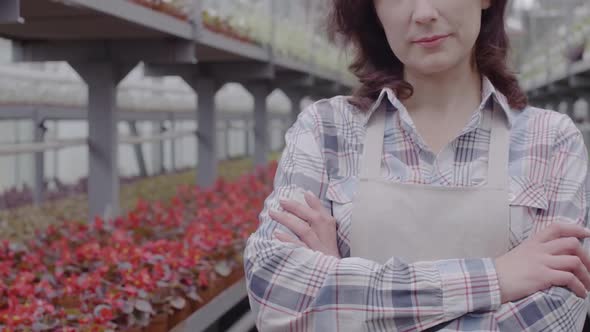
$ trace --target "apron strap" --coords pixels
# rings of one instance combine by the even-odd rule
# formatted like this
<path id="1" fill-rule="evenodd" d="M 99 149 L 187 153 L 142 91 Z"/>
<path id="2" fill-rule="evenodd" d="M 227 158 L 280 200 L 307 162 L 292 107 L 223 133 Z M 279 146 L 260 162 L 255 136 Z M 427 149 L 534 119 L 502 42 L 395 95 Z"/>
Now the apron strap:
<path id="1" fill-rule="evenodd" d="M 382 157 L 385 125 L 385 104 L 378 100 L 377 108 L 370 117 L 367 123 L 363 149 L 363 156 L 360 163 L 361 164 L 360 179 L 377 178 L 380 174 Z"/>
<path id="2" fill-rule="evenodd" d="M 509 185 L 508 168 L 509 156 L 510 132 L 507 125 L 504 113 L 500 110 L 497 102 L 493 101 L 493 111 L 484 111 L 483 114 L 484 127 L 491 128 L 488 165 L 488 186 L 495 188 L 505 188 Z M 361 161 L 360 179 L 366 179 L 379 177 L 381 169 L 385 126 L 386 120 L 386 107 L 380 100 L 377 108 L 370 117 L 367 123 L 363 149 L 363 155 Z"/>
<path id="3" fill-rule="evenodd" d="M 510 140 L 510 132 L 507 126 L 506 114 L 499 108 L 499 104 L 493 99 L 493 111 L 483 112 L 488 115 L 488 117 L 491 124 L 491 134 L 488 161 L 488 174 L 487 176 L 488 186 L 494 188 L 507 188 L 509 184 L 508 168 L 509 162 Z"/>

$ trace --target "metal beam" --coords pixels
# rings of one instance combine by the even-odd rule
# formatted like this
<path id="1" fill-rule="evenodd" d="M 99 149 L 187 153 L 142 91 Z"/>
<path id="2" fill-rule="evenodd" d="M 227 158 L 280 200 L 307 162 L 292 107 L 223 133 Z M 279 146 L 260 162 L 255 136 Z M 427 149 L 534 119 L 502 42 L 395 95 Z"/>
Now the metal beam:
<path id="1" fill-rule="evenodd" d="M 107 61 L 124 62 L 156 61 L 165 62 L 196 63 L 195 46 L 193 42 L 181 40 L 128 40 L 124 41 L 13 41 L 13 52 L 12 56 L 14 61 L 34 62 L 43 61 L 93 62 L 103 62 Z"/>
<path id="2" fill-rule="evenodd" d="M 178 76 L 187 80 L 191 80 L 198 77 L 211 78 L 217 81 L 225 81 L 240 82 L 260 80 L 269 80 L 274 79 L 275 75 L 274 65 L 262 63 L 248 63 L 228 62 L 226 63 L 202 63 L 188 66 L 184 64 L 172 64 L 150 63 L 145 66 L 145 72 L 146 76 L 154 77 L 169 76 Z"/>
<path id="3" fill-rule="evenodd" d="M 330 82 L 338 84 L 342 84 L 342 77 L 341 73 L 331 70 L 322 70 L 317 68 L 315 69 L 317 70 L 313 71 L 314 75 L 318 78 L 318 80 L 322 81 Z"/>
<path id="4" fill-rule="evenodd" d="M 314 86 L 314 90 L 320 91 L 318 92 L 322 94 L 330 95 L 330 96 L 338 94 L 341 90 L 341 84 L 337 82 L 325 81 L 320 81 L 315 83 L 317 84 Z"/>
<path id="5" fill-rule="evenodd" d="M 136 135 L 119 138 L 119 143 L 126 144 L 132 144 L 136 145 L 144 143 L 152 143 L 161 142 L 169 140 L 182 138 L 189 137 L 195 137 L 197 131 L 191 130 L 182 130 L 178 131 L 169 132 L 161 133 L 157 133 L 152 135 L 146 136 Z"/>
<path id="6" fill-rule="evenodd" d="M 234 58 L 248 58 L 256 61 L 269 62 L 271 58 L 269 49 L 266 49 L 259 46 L 229 38 L 217 33 L 215 33 L 207 29 L 201 29 L 196 36 L 196 40 L 199 44 L 219 50 L 224 51 L 231 55 Z"/>
<path id="7" fill-rule="evenodd" d="M 77 138 L 75 139 L 63 139 L 57 140 L 47 141 L 40 143 L 26 143 L 8 144 L 4 144 L 0 145 L 0 156 L 4 156 L 22 154 L 27 154 L 53 150 L 57 150 L 69 147 L 85 146 L 87 143 L 87 138 Z"/>
<path id="8" fill-rule="evenodd" d="M 26 154 L 67 148 L 87 145 L 89 139 L 85 138 L 76 138 L 72 139 L 63 139 L 40 142 L 36 141 L 32 142 L 12 144 L 0 144 L 0 155 L 7 155 Z M 176 131 L 146 136 L 141 136 L 138 132 L 136 128 L 131 130 L 132 134 L 131 136 L 121 136 L 118 141 L 119 144 L 128 144 L 139 145 L 143 143 L 151 143 L 187 137 L 194 137 L 197 133 L 193 130 Z M 215 129 L 218 130 L 219 126 Z M 42 128 L 43 131 L 47 130 Z"/>
<path id="9" fill-rule="evenodd" d="M 5 24 L 24 23 L 24 19 L 20 15 L 20 0 L 2 0 L 0 3 L 0 24 Z"/>
<path id="10" fill-rule="evenodd" d="M 48 120 L 86 120 L 88 113 L 86 109 L 78 107 L 47 106 L 17 105 L 0 105 L 0 120 L 30 119 L 34 118 L 36 110 L 38 110 L 41 118 Z M 171 115 L 177 120 L 195 120 L 194 112 L 182 111 L 119 111 L 119 121 L 159 121 L 168 119 Z M 220 111 L 218 116 L 220 120 L 240 120 L 251 117 L 251 113 L 234 113 Z M 283 118 L 289 115 L 277 113 L 269 113 L 269 117 L 273 119 Z"/>
<path id="11" fill-rule="evenodd" d="M 187 64 L 150 63 L 145 65 L 145 75 L 150 77 L 177 76 L 182 78 L 187 82 L 191 82 L 200 79 L 211 79 L 216 82 L 246 82 L 264 80 L 272 80 L 275 76 L 275 69 L 273 65 L 264 63 L 228 62 L 226 63 L 209 63 Z M 217 89 L 221 87 L 221 83 L 216 83 Z"/>
<path id="12" fill-rule="evenodd" d="M 287 72 L 278 72 L 275 81 L 281 89 L 286 89 L 296 87 L 310 88 L 314 86 L 315 80 L 314 76 L 310 74 L 305 73 Z"/>
<path id="13" fill-rule="evenodd" d="M 562 84 L 552 83 L 548 85 L 547 89 L 549 93 L 556 95 L 566 94 L 570 94 L 572 91 L 572 89 L 566 85 Z"/>
<path id="14" fill-rule="evenodd" d="M 232 62 L 228 62 L 226 63 L 213 63 L 201 64 L 199 68 L 201 73 L 206 76 L 215 78 L 217 80 L 221 81 L 244 82 L 259 80 L 271 80 L 275 78 L 275 70 L 274 65 L 267 63 Z"/>
<path id="15" fill-rule="evenodd" d="M 187 68 L 187 64 L 171 63 L 165 63 L 149 62 L 144 64 L 144 75 L 148 77 L 155 77 L 176 76 L 180 77 L 186 80 L 191 80 L 193 76 L 196 77 L 200 75 L 200 71 L 199 66 L 195 64 L 191 65 Z"/>
<path id="16" fill-rule="evenodd" d="M 581 74 L 585 74 L 583 73 L 589 74 L 590 72 L 590 60 L 586 60 L 584 61 L 579 61 L 572 64 L 571 65 L 569 69 L 570 74 L 574 75 Z"/>
<path id="17" fill-rule="evenodd" d="M 306 73 L 310 73 L 317 74 L 321 69 L 316 68 L 314 65 L 308 62 L 303 62 L 289 57 L 279 56 L 277 54 L 273 54 L 272 62 L 279 68 L 285 69 L 289 71 Z"/>
<path id="18" fill-rule="evenodd" d="M 574 88 L 586 88 L 590 87 L 590 77 L 586 76 L 578 75 L 573 75 L 568 78 L 568 82 L 571 87 Z"/>

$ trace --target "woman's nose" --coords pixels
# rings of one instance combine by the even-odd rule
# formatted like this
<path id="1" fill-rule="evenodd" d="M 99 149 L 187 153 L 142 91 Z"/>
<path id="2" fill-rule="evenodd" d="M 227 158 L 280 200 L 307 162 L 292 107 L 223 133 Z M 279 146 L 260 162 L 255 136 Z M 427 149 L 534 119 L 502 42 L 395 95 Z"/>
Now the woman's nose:
<path id="1" fill-rule="evenodd" d="M 433 4 L 433 0 L 414 0 L 414 6 L 413 19 L 416 23 L 425 24 L 430 23 L 434 21 L 438 18 L 438 9 Z"/>

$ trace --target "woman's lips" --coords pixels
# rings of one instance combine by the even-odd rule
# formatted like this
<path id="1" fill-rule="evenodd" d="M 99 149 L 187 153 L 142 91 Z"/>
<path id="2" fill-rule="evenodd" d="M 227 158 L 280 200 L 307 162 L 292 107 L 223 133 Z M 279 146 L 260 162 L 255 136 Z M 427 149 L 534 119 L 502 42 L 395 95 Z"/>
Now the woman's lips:
<path id="1" fill-rule="evenodd" d="M 414 43 L 421 46 L 425 48 L 435 48 L 441 45 L 449 36 L 450 35 L 442 35 L 438 36 L 428 37 L 414 41 Z"/>

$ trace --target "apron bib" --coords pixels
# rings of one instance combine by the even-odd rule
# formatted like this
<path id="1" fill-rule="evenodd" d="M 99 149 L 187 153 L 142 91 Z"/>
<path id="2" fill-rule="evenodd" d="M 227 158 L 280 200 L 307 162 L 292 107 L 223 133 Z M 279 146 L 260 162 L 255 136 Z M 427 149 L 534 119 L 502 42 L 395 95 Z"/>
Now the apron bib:
<path id="1" fill-rule="evenodd" d="M 509 251 L 509 206 L 508 181 L 509 131 L 500 111 L 494 107 L 494 112 L 484 111 L 483 116 L 484 126 L 491 129 L 487 185 L 471 187 L 455 187 L 394 183 L 380 178 L 385 124 L 385 108 L 382 103 L 372 115 L 367 125 L 359 182 L 352 213 L 351 238 L 351 256 L 369 259 L 383 264 L 394 256 L 408 262 L 425 261 L 460 258 L 474 258 L 497 257 Z"/>

